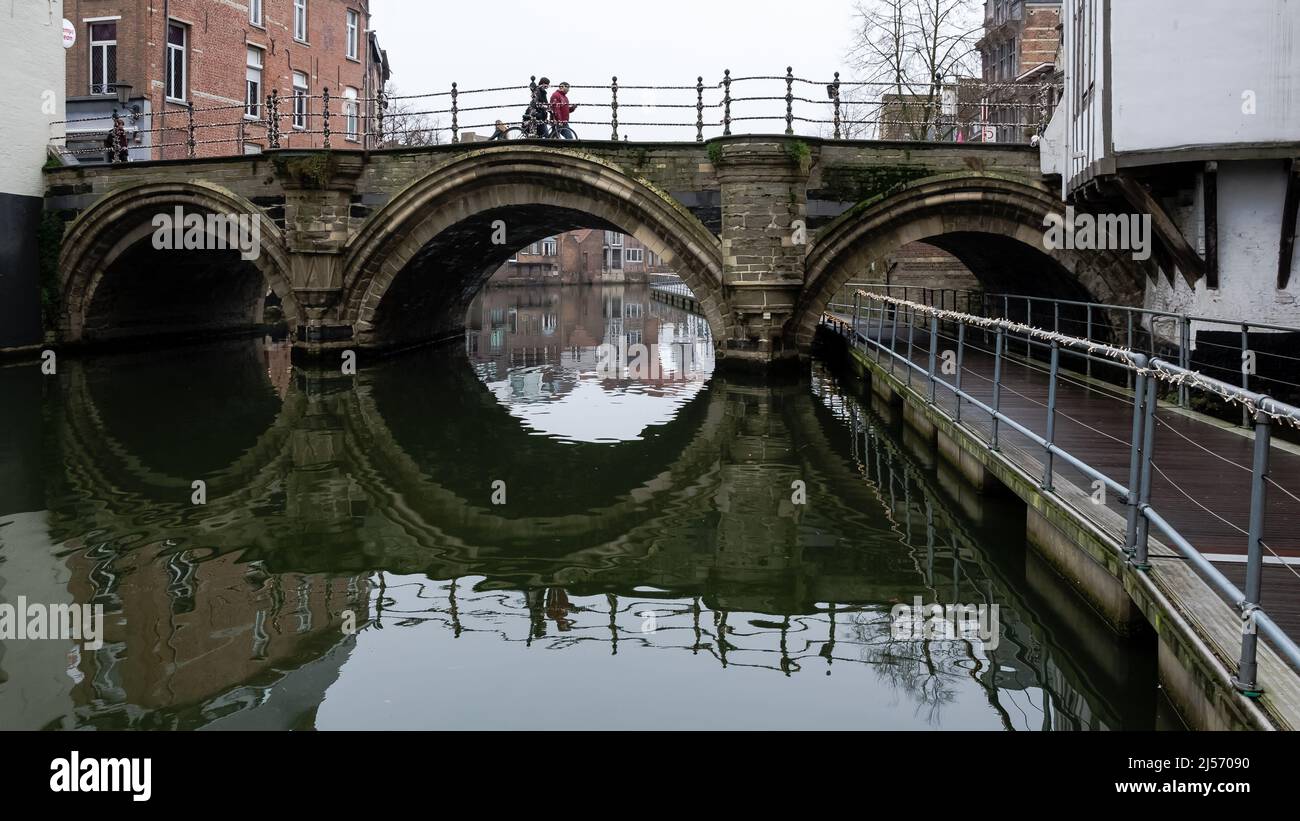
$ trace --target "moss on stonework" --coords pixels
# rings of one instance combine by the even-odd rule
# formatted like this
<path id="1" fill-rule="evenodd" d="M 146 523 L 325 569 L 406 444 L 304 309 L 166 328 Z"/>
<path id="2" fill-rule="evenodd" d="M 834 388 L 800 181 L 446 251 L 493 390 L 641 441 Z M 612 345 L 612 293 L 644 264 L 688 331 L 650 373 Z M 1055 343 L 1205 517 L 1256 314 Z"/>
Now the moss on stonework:
<path id="1" fill-rule="evenodd" d="M 933 170 L 920 166 L 896 165 L 867 167 L 853 166 L 828 166 L 823 171 L 823 189 L 829 198 L 842 202 L 863 202 L 874 199 L 895 189 L 933 174 Z"/>
<path id="2" fill-rule="evenodd" d="M 291 181 L 299 187 L 311 189 L 326 189 L 337 168 L 339 162 L 333 153 L 328 151 L 306 155 L 276 157 L 275 162 L 281 176 Z"/>
<path id="3" fill-rule="evenodd" d="M 38 245 L 40 285 L 40 296 L 43 326 L 47 331 L 57 329 L 60 304 L 60 296 L 58 264 L 64 235 L 65 224 L 63 219 L 57 211 L 43 211 L 38 228 Z"/>
<path id="4" fill-rule="evenodd" d="M 722 145 L 716 142 L 708 143 L 707 151 L 710 163 L 716 167 L 721 164 L 722 156 Z"/>
<path id="5" fill-rule="evenodd" d="M 807 143 L 800 140 L 786 140 L 783 145 L 785 152 L 791 163 L 805 169 L 811 161 L 811 150 Z"/>

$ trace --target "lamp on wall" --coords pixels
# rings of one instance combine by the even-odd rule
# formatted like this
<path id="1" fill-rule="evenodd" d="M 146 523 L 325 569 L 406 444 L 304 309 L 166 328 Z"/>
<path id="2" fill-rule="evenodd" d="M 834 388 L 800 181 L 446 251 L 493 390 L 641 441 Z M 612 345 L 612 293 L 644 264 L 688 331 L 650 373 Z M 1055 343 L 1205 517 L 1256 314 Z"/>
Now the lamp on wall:
<path id="1" fill-rule="evenodd" d="M 133 86 L 125 83 L 115 83 L 113 86 L 116 96 L 118 105 L 126 110 L 132 122 L 138 122 L 142 116 L 140 105 L 128 106 Z"/>

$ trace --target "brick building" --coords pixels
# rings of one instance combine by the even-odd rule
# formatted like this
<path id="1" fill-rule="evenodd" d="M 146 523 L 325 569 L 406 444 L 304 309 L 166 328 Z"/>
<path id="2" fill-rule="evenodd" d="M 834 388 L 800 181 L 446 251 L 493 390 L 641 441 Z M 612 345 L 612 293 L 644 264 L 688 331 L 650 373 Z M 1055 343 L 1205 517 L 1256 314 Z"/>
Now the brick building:
<path id="1" fill-rule="evenodd" d="M 66 0 L 65 15 L 77 29 L 77 43 L 66 53 L 69 132 L 68 147 L 81 161 L 95 161 L 114 111 L 124 112 L 132 159 L 176 159 L 188 155 L 190 105 L 194 110 L 196 157 L 259 152 L 268 146 L 265 98 L 275 89 L 279 94 L 281 146 L 291 149 L 324 146 L 324 92 L 328 89 L 332 149 L 361 149 L 374 111 L 367 101 L 376 96 L 388 74 L 387 59 L 369 28 L 370 0 Z M 125 105 L 119 104 L 118 83 L 130 86 Z"/>
<path id="2" fill-rule="evenodd" d="M 1050 116 L 1060 98 L 1063 76 L 1057 58 L 1061 42 L 1061 0 L 986 0 L 984 32 L 976 46 L 982 56 L 984 82 L 1017 85 L 990 91 L 986 100 L 990 103 L 986 129 L 977 139 L 1002 142 L 1028 141 Z"/>
<path id="3" fill-rule="evenodd" d="M 493 275 L 492 284 L 500 285 L 553 283 L 560 284 L 586 284 L 644 282 L 648 273 L 672 272 L 655 253 L 634 237 L 617 232 L 594 229 L 578 229 L 534 243 L 522 249 Z"/>

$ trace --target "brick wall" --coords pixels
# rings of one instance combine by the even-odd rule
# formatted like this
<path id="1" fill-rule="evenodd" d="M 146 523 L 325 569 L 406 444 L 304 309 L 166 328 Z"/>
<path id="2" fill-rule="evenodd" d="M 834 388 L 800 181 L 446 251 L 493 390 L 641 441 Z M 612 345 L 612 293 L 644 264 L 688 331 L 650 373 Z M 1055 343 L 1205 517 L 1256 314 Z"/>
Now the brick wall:
<path id="1" fill-rule="evenodd" d="M 345 88 L 352 87 L 362 99 L 380 83 L 372 70 L 369 83 L 365 78 L 370 0 L 307 0 L 308 33 L 306 43 L 293 37 L 293 0 L 263 0 L 262 26 L 249 23 L 249 0 L 169 0 L 169 16 L 187 27 L 187 97 L 196 109 L 196 155 L 206 157 L 241 153 L 245 145 L 267 147 L 265 123 L 244 118 L 248 47 L 262 48 L 262 98 L 276 88 L 284 99 L 281 108 L 282 147 L 303 148 L 323 146 L 322 134 L 294 132 L 291 115 L 294 71 L 309 76 L 309 94 L 319 97 L 327 87 L 334 99 L 342 96 Z M 188 117 L 185 105 L 163 100 L 165 27 L 161 0 L 67 0 L 64 15 L 78 27 L 78 43 L 67 54 L 67 92 L 70 97 L 88 96 L 90 88 L 90 18 L 117 17 L 117 81 L 133 85 L 132 96 L 148 96 L 154 113 L 154 143 L 162 145 L 153 158 L 177 158 L 187 156 Z M 346 140 L 341 100 L 331 100 L 332 148 L 361 148 L 361 143 Z M 357 60 L 346 57 L 347 10 L 359 13 Z M 323 131 L 322 103 L 318 98 L 311 106 L 307 132 Z"/>

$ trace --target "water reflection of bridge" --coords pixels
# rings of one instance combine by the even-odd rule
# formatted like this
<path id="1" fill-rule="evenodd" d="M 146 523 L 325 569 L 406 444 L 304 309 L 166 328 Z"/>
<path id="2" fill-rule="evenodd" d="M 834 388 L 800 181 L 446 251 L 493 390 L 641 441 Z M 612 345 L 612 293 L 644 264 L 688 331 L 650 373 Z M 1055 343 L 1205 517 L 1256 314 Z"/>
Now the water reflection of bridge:
<path id="1" fill-rule="evenodd" d="M 288 381 L 267 372 L 273 353 L 234 344 L 210 354 L 185 353 L 187 378 L 172 363 L 121 358 L 68 363 L 48 413 L 56 446 L 42 468 L 52 552 L 71 571 L 73 598 L 106 605 L 110 644 L 82 665 L 86 678 L 71 695 L 81 718 L 103 726 L 178 726 L 305 723 L 353 649 L 339 627 L 345 609 L 372 625 L 440 621 L 457 635 L 487 631 L 507 641 L 562 647 L 589 642 L 710 656 L 721 666 L 770 668 L 788 675 L 838 664 L 870 669 L 937 718 L 956 676 L 975 680 L 1009 726 L 1131 726 L 1147 719 L 1116 701 L 1124 680 L 1088 681 L 1094 662 L 1060 646 L 1038 604 L 1016 594 L 1021 579 L 999 568 L 935 484 L 875 421 L 824 382 L 770 386 L 718 378 L 683 402 L 669 423 L 647 427 L 639 439 L 611 444 L 562 442 L 530 434 L 463 360 L 439 354 L 408 357 L 349 378 L 298 371 Z M 1006 645 L 994 653 L 974 645 L 900 647 L 887 639 L 891 603 L 950 591 L 963 602 L 990 596 L 1003 604 Z M 301 710 L 267 712 L 270 689 L 298 693 Z M 1051 721 L 1019 696 L 1038 687 L 1049 692 Z M 190 481 L 208 481 L 208 506 L 190 505 Z M 500 477 L 510 489 L 508 505 L 490 504 L 491 482 Z M 791 504 L 793 480 L 807 481 L 810 505 Z M 657 613 L 654 633 L 642 632 L 649 610 Z M 213 396 L 238 398 L 213 413 Z M 920 541 L 921 522 L 934 539 Z"/>

